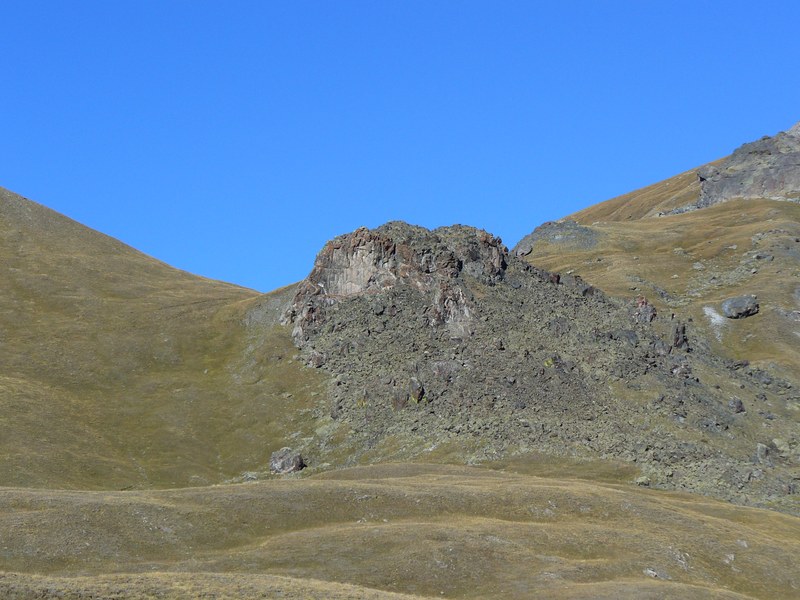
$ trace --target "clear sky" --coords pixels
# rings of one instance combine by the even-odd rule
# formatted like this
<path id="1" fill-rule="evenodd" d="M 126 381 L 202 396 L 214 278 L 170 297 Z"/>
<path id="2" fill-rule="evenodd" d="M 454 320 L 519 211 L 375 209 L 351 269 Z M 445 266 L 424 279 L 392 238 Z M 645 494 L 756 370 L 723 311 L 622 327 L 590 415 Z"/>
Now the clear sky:
<path id="1" fill-rule="evenodd" d="M 265 291 L 300 280 L 310 270 L 315 254 L 331 236 L 397 219 L 431 227 L 460 223 L 486 228 L 511 246 L 538 225 L 726 155 L 742 143 L 789 128 L 800 119 L 799 43 L 800 1 L 544 1 L 394 0 L 256 1 L 152 0 L 52 1 L 27 0 L 0 4 L 0 125 L 0 184 L 184 270 Z"/>

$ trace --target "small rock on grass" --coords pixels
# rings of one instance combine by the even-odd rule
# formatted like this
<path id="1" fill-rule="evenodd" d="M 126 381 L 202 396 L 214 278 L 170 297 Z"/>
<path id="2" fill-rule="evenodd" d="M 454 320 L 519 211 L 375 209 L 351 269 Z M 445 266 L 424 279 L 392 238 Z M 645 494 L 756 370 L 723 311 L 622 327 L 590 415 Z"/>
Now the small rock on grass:
<path id="1" fill-rule="evenodd" d="M 733 319 L 745 318 L 759 313 L 759 305 L 755 295 L 745 295 L 727 299 L 722 304 L 722 312 L 727 317 Z"/>
<path id="2" fill-rule="evenodd" d="M 293 451 L 290 447 L 285 447 L 272 453 L 270 460 L 270 469 L 273 474 L 285 474 L 299 471 L 303 469 L 306 465 L 300 453 Z"/>

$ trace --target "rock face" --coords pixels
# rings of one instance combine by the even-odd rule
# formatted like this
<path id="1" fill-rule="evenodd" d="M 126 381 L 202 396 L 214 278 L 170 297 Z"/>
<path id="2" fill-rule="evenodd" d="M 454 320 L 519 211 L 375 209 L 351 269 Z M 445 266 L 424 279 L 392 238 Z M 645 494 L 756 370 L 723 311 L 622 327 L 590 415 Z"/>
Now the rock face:
<path id="1" fill-rule="evenodd" d="M 800 122 L 787 131 L 741 146 L 719 166 L 708 165 L 697 171 L 701 184 L 701 195 L 696 207 L 702 208 L 734 198 L 762 198 L 800 202 Z"/>
<path id="2" fill-rule="evenodd" d="M 392 222 L 372 231 L 364 228 L 336 238 L 327 244 L 317 257 L 311 274 L 301 285 L 285 319 L 294 323 L 293 336 L 297 344 L 302 346 L 325 319 L 326 308 L 349 298 L 361 295 L 376 297 L 372 311 L 378 316 L 398 308 L 379 303 L 385 294 L 399 285 L 415 290 L 426 297 L 427 303 L 424 313 L 428 326 L 444 325 L 454 339 L 470 334 L 473 321 L 471 302 L 463 287 L 458 284 L 458 276 L 463 273 L 491 285 L 502 279 L 506 268 L 507 251 L 500 239 L 475 228 L 459 226 L 432 231 L 398 222 Z"/>
<path id="3" fill-rule="evenodd" d="M 722 304 L 722 310 L 724 315 L 731 319 L 736 319 L 745 318 L 757 314 L 759 310 L 759 305 L 756 296 L 752 295 L 744 295 L 725 300 Z"/>
<path id="4" fill-rule="evenodd" d="M 555 455 L 606 457 L 636 462 L 656 486 L 679 488 L 737 498 L 763 498 L 786 484 L 779 468 L 751 481 L 748 476 L 756 440 L 745 426 L 728 404 L 730 398 L 720 386 L 702 385 L 698 374 L 736 385 L 741 397 L 756 397 L 760 384 L 746 368 L 731 369 L 729 362 L 712 354 L 687 323 L 672 315 L 659 315 L 643 296 L 625 301 L 612 299 L 576 276 L 553 274 L 532 266 L 507 251 L 499 239 L 481 230 L 459 226 L 431 231 L 401 223 L 391 223 L 374 230 L 361 229 L 333 240 L 322 249 L 308 278 L 300 284 L 285 316 L 307 363 L 331 373 L 327 414 L 347 430 L 355 462 L 363 454 L 401 460 L 441 445 L 453 443 L 468 460 L 534 450 Z"/>

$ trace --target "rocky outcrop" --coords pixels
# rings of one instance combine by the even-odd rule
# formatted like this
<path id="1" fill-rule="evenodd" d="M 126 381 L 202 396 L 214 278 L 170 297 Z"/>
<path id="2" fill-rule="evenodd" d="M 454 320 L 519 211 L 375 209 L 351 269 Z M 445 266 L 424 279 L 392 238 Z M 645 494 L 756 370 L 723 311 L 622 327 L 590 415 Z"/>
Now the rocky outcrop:
<path id="1" fill-rule="evenodd" d="M 304 460 L 300 453 L 294 451 L 288 447 L 284 447 L 277 451 L 272 453 L 270 459 L 270 471 L 274 474 L 286 474 L 296 472 L 302 470 L 306 465 Z"/>
<path id="2" fill-rule="evenodd" d="M 301 346 L 325 323 L 327 309 L 337 303 L 356 296 L 376 296 L 398 287 L 417 291 L 428 299 L 425 313 L 429 326 L 444 325 L 453 338 L 461 338 L 471 333 L 473 318 L 470 296 L 460 283 L 460 276 L 466 275 L 491 285 L 503 279 L 509 253 L 500 239 L 473 227 L 455 226 L 432 231 L 400 222 L 392 222 L 373 230 L 362 228 L 328 242 L 317 257 L 312 272 L 300 286 L 284 320 L 292 323 L 295 342 Z M 397 309 L 377 304 L 372 308 L 379 314 Z"/>
<path id="3" fill-rule="evenodd" d="M 671 314 L 660 315 L 644 297 L 623 301 L 612 299 L 577 276 L 548 273 L 507 252 L 498 238 L 468 226 L 430 230 L 392 222 L 374 230 L 361 229 L 333 240 L 323 248 L 308 279 L 299 285 L 286 316 L 305 362 L 328 372 L 333 377 L 324 411 L 347 431 L 355 462 L 363 455 L 405 459 L 442 444 L 454 443 L 465 458 L 535 450 L 543 453 L 628 460 L 642 467 L 653 485 L 698 491 L 725 497 L 763 498 L 781 488 L 785 474 L 778 463 L 757 480 L 747 479 L 756 440 L 742 422 L 759 417 L 757 411 L 736 412 L 721 385 L 705 385 L 699 377 L 715 377 L 714 383 L 735 381 L 739 395 L 752 401 L 761 385 L 749 370 L 734 371 L 696 335 L 690 322 Z"/>
<path id="4" fill-rule="evenodd" d="M 590 249 L 597 245 L 599 233 L 588 227 L 579 224 L 575 221 L 567 219 L 562 221 L 547 222 L 539 226 L 531 233 L 526 236 L 512 249 L 512 253 L 517 256 L 525 256 L 531 253 L 536 242 L 542 240 L 552 243 L 563 244 L 582 249 Z"/>
<path id="5" fill-rule="evenodd" d="M 701 186 L 701 193 L 696 208 L 703 208 L 735 198 L 760 198 L 799 202 L 800 198 L 800 122 L 786 132 L 782 132 L 772 137 L 767 136 L 757 141 L 743 145 L 719 165 L 708 165 L 697 171 Z"/>

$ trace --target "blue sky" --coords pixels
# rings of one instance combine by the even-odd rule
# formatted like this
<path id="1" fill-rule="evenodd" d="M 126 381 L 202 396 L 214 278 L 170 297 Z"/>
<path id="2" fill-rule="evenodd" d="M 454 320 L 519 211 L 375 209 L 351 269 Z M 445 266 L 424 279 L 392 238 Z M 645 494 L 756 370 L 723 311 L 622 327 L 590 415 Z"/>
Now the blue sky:
<path id="1" fill-rule="evenodd" d="M 786 129 L 800 120 L 799 43 L 800 2 L 677 1 L 493 2 L 417 0 L 234 2 L 143 0 L 48 2 L 28 0 L 0 5 L 0 73 L 4 82 L 0 99 L 0 184 L 184 270 L 265 291 L 299 280 L 310 270 L 315 254 L 330 237 L 397 218 L 429 227 L 460 223 L 486 228 L 511 246 L 538 225 L 723 156 L 742 143 Z"/>

